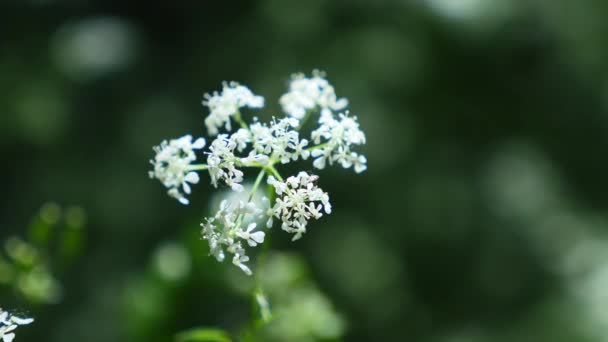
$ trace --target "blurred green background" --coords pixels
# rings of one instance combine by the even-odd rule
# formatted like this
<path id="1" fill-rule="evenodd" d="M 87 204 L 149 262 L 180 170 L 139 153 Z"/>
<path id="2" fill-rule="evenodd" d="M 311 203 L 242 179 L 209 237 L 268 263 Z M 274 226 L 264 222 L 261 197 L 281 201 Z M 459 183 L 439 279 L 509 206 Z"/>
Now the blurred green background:
<path id="1" fill-rule="evenodd" d="M 28 286 L 54 286 L 37 278 L 11 286 L 15 274 L 0 268 L 0 305 L 35 316 L 35 324 L 18 329 L 16 341 L 170 341 L 175 333 L 196 326 L 217 327 L 236 334 L 252 315 L 245 276 L 207 256 L 208 247 L 199 234 L 199 223 L 208 212 L 216 192 L 205 180 L 195 187 L 190 207 L 167 197 L 163 186 L 147 177 L 153 144 L 186 134 L 205 136 L 203 94 L 218 89 L 223 80 L 238 80 L 266 98 L 268 115 L 279 112 L 278 97 L 285 91 L 290 73 L 324 69 L 340 97 L 347 97 L 367 136 L 368 171 L 360 175 L 337 168 L 321 171 L 320 186 L 330 194 L 335 212 L 312 225 L 303 240 L 291 244 L 285 234 L 273 234 L 273 249 L 280 253 L 269 259 L 277 298 L 292 296 L 281 309 L 289 319 L 274 325 L 259 341 L 313 341 L 318 340 L 466 342 L 499 341 L 605 341 L 608 334 L 608 156 L 608 2 L 601 0 L 471 0 L 333 1 L 311 0 L 210 1 L 161 3 L 96 0 L 5 0 L 0 3 L 0 179 L 4 179 L 0 204 L 0 237 L 3 259 L 37 260 L 10 237 L 35 237 L 38 228 L 56 237 L 43 254 L 59 288 L 52 299 L 27 292 Z M 79 232 L 65 247 L 66 232 L 76 225 Z M 66 251 L 71 261 L 64 264 L 59 257 Z"/>

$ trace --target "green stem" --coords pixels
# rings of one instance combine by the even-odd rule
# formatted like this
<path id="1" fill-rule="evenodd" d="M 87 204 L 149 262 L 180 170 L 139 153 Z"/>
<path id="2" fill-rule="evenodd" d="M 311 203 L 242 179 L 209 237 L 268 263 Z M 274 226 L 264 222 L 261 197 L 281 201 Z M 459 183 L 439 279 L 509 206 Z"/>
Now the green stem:
<path id="1" fill-rule="evenodd" d="M 187 169 L 192 171 L 199 170 L 204 170 L 208 169 L 208 165 L 204 164 L 193 164 L 188 166 Z"/>
<path id="2" fill-rule="evenodd" d="M 236 122 L 239 123 L 240 126 L 245 129 L 248 129 L 248 125 L 244 122 L 239 111 L 237 111 L 234 115 L 233 117 Z"/>
<path id="3" fill-rule="evenodd" d="M 262 180 L 265 173 L 265 169 L 262 169 L 258 175 L 249 195 L 247 203 L 251 202 Z M 237 217 L 235 227 L 239 227 L 242 221 L 244 215 L 240 214 Z"/>
<path id="4" fill-rule="evenodd" d="M 303 127 L 310 117 L 312 113 L 313 112 L 309 110 L 308 112 L 307 110 L 305 116 L 301 119 L 299 125 L 294 129 L 297 131 L 298 131 Z"/>
<path id="5" fill-rule="evenodd" d="M 259 186 L 264 176 L 265 172 L 265 171 L 263 168 L 258 175 L 248 198 L 248 202 L 250 202 L 253 198 L 253 197 Z"/>
<path id="6" fill-rule="evenodd" d="M 307 151 L 312 151 L 314 150 L 323 148 L 327 146 L 329 144 L 327 143 L 324 143 L 317 145 L 306 148 Z"/>
<path id="7" fill-rule="evenodd" d="M 281 175 L 280 174 L 273 165 L 274 164 L 270 164 L 265 167 L 265 170 L 269 172 L 277 178 L 277 180 L 281 181 L 282 182 L 284 181 Z"/>

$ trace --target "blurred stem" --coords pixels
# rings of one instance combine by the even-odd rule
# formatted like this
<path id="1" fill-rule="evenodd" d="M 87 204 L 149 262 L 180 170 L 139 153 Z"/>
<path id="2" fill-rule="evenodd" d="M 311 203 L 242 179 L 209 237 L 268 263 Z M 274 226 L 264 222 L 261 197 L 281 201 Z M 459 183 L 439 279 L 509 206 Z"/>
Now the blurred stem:
<path id="1" fill-rule="evenodd" d="M 242 119 L 240 111 L 237 111 L 234 115 L 233 117 L 236 122 L 239 123 L 240 126 L 245 129 L 248 129 L 248 125 L 243 121 L 245 120 Z"/>
<path id="2" fill-rule="evenodd" d="M 248 197 L 247 203 L 251 202 L 266 172 L 263 168 L 258 175 Z M 243 218 L 243 214 L 239 214 L 237 217 L 236 222 L 236 227 L 239 227 L 241 223 Z"/>
<path id="3" fill-rule="evenodd" d="M 298 131 L 304 126 L 312 114 L 312 110 L 307 110 L 305 116 L 301 119 L 299 124 L 296 128 L 295 130 Z"/>
<path id="4" fill-rule="evenodd" d="M 313 115 L 311 114 L 317 110 L 315 109 L 310 109 L 312 110 L 307 110 L 306 113 L 300 122 L 300 123 L 297 128 L 296 126 L 296 131 L 298 131 L 302 129 L 308 120 Z"/>

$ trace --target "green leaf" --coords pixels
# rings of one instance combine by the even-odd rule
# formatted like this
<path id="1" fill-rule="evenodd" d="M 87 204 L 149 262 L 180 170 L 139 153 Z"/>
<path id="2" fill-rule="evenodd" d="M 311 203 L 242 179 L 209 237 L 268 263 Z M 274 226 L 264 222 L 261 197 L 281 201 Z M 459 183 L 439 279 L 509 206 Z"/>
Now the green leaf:
<path id="1" fill-rule="evenodd" d="M 190 330 L 182 332 L 176 335 L 176 341 L 179 342 L 232 342 L 232 341 L 227 333 L 219 329 L 211 328 L 195 328 Z"/>

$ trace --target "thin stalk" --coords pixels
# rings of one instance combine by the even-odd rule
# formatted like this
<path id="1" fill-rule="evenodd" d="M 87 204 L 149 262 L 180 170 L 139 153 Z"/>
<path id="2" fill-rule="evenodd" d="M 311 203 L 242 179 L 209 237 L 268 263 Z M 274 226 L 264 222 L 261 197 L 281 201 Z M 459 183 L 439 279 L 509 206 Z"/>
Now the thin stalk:
<path id="1" fill-rule="evenodd" d="M 200 170 L 204 170 L 208 169 L 208 165 L 204 164 L 192 164 L 187 167 L 187 169 L 191 171 Z"/>
<path id="2" fill-rule="evenodd" d="M 327 146 L 329 144 L 327 143 L 324 143 L 317 145 L 306 148 L 307 151 L 312 151 L 314 150 L 323 148 Z"/>
<path id="3" fill-rule="evenodd" d="M 270 164 L 266 166 L 265 169 L 266 170 L 276 177 L 279 181 L 283 182 L 284 181 L 281 175 L 280 174 L 272 164 Z"/>
<path id="4" fill-rule="evenodd" d="M 250 193 L 248 198 L 248 202 L 250 202 L 253 198 L 253 197 L 259 186 L 264 176 L 265 172 L 265 171 L 263 168 L 258 175 Z"/>
<path id="5" fill-rule="evenodd" d="M 299 125 L 294 129 L 297 131 L 298 131 L 303 127 L 310 117 L 312 113 L 313 112 L 309 110 L 308 112 L 307 110 L 305 116 L 301 119 Z"/>
<path id="6" fill-rule="evenodd" d="M 234 115 L 233 117 L 236 122 L 243 128 L 246 129 L 248 129 L 248 127 L 247 123 L 245 123 L 241 116 L 240 111 L 237 111 Z"/>

